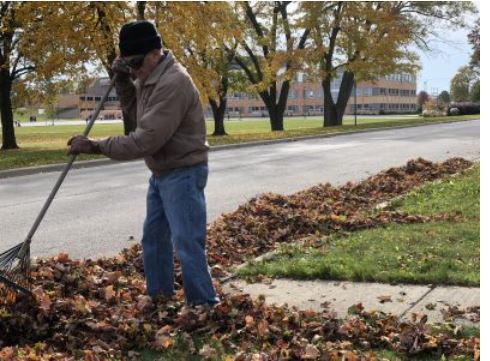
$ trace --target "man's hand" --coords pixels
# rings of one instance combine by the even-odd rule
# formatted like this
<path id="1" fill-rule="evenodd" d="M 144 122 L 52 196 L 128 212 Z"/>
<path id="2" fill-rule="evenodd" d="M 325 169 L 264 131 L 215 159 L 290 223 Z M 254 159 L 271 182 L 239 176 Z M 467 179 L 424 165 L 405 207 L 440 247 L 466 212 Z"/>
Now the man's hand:
<path id="1" fill-rule="evenodd" d="M 100 154 L 101 152 L 96 142 L 92 141 L 85 136 L 81 135 L 78 135 L 73 137 L 69 140 L 67 144 L 69 147 L 68 154 L 73 155 L 77 155 L 81 153 L 90 154 Z"/>
<path id="2" fill-rule="evenodd" d="M 118 57 L 113 61 L 112 66 L 112 70 L 116 75 L 125 76 L 129 76 L 131 72 L 129 67 L 126 63 L 121 57 Z"/>

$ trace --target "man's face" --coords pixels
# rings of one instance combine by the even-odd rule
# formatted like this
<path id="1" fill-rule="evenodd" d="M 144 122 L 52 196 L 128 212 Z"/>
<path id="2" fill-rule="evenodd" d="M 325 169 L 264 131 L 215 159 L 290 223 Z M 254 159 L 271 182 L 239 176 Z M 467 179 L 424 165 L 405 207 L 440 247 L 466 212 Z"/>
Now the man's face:
<path id="1" fill-rule="evenodd" d="M 141 78 L 147 75 L 148 71 L 147 66 L 147 58 L 146 54 L 137 54 L 139 55 L 134 55 L 122 58 L 124 59 L 124 60 L 131 70 L 131 73 L 135 75 L 136 77 Z"/>

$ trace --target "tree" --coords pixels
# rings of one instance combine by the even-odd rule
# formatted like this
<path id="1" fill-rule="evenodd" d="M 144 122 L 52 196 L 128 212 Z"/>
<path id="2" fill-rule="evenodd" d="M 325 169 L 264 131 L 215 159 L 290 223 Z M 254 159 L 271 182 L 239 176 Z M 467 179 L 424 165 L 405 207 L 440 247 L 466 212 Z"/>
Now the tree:
<path id="1" fill-rule="evenodd" d="M 473 102 L 479 103 L 480 101 L 480 80 L 478 80 L 471 86 L 470 95 L 470 100 Z"/>
<path id="2" fill-rule="evenodd" d="M 164 3 L 147 3 L 147 17 L 154 18 L 167 48 L 171 49 L 175 56 L 187 69 L 198 87 L 203 102 L 209 102 L 215 121 L 215 129 L 213 135 L 225 135 L 224 120 L 227 92 L 230 87 L 233 74 L 231 67 L 237 45 L 235 40 L 239 35 L 240 31 L 230 4 L 225 2 L 168 2 Z M 186 19 L 185 23 L 181 19 Z"/>
<path id="3" fill-rule="evenodd" d="M 58 100 L 59 96 L 59 88 L 57 83 L 49 80 L 45 80 L 42 85 L 43 89 L 43 104 L 47 118 L 47 120 L 50 119 L 54 120 L 56 113 L 56 104 Z"/>
<path id="4" fill-rule="evenodd" d="M 302 54 L 310 31 L 309 27 L 299 28 L 295 22 L 291 20 L 292 14 L 288 7 L 291 1 L 275 1 L 273 2 L 239 2 L 237 8 L 238 20 L 244 25 L 244 35 L 240 43 L 242 51 L 235 56 L 235 60 L 245 73 L 251 85 L 251 91 L 258 94 L 268 110 L 272 131 L 284 131 L 283 117 L 287 104 L 290 82 L 300 67 Z"/>
<path id="5" fill-rule="evenodd" d="M 451 88 L 450 90 L 452 99 L 457 102 L 462 102 L 469 101 L 470 86 L 475 78 L 475 72 L 468 66 L 463 66 L 458 69 L 458 71 L 452 79 L 451 82 Z"/>
<path id="6" fill-rule="evenodd" d="M 80 52 L 74 52 L 67 36 L 59 36 L 60 29 L 68 29 L 73 27 L 62 10 L 54 11 L 59 6 L 44 2 L 20 2 L 0 1 L 0 109 L 2 128 L 2 150 L 18 148 L 13 125 L 12 94 L 14 84 L 18 92 L 24 88 L 20 84 L 35 84 L 40 81 L 53 78 L 59 73 L 73 74 L 77 66 L 87 58 L 80 56 Z"/>
<path id="7" fill-rule="evenodd" d="M 64 29 L 64 36 L 71 40 L 72 51 L 80 56 L 84 53 L 87 60 L 98 61 L 111 79 L 113 77 L 112 64 L 118 54 L 118 38 L 119 30 L 123 24 L 136 18 L 143 16 L 144 10 L 144 2 L 137 2 L 135 8 L 127 2 L 115 1 L 117 2 L 86 1 L 84 2 L 63 2 L 59 3 L 60 8 L 64 9 L 65 15 L 72 25 L 71 27 Z M 129 121 L 130 118 L 123 112 L 124 133 L 127 134 L 135 129 L 136 125 Z M 81 75 L 84 76 L 88 70 L 81 68 Z M 143 4 L 143 14 L 141 9 Z"/>
<path id="8" fill-rule="evenodd" d="M 468 33 L 468 40 L 471 45 L 472 45 L 473 51 L 472 55 L 471 56 L 470 65 L 474 68 L 479 69 L 480 67 L 480 20 L 479 17 L 469 35 Z"/>
<path id="9" fill-rule="evenodd" d="M 204 58 L 202 59 L 204 63 L 208 63 L 208 65 L 216 70 L 217 78 L 215 89 L 215 95 L 208 95 L 208 101 L 212 110 L 215 123 L 213 136 L 220 136 L 227 135 L 224 125 L 224 118 L 227 105 L 227 95 L 230 84 L 230 79 L 232 75 L 231 65 L 235 55 L 235 51 L 228 51 L 223 48 L 214 49 L 217 54 L 213 57 L 208 59 Z"/>
<path id="10" fill-rule="evenodd" d="M 438 97 L 439 101 L 443 103 L 443 104 L 447 104 L 450 103 L 451 100 L 450 95 L 448 91 L 445 90 L 441 92 Z"/>
<path id="11" fill-rule="evenodd" d="M 430 99 L 429 94 L 425 91 L 420 91 L 417 96 L 417 100 L 418 110 L 421 112 L 425 103 Z"/>
<path id="12" fill-rule="evenodd" d="M 442 22 L 457 26 L 464 26 L 464 14 L 475 9 L 472 4 L 460 2 L 359 2 L 302 2 L 301 7 L 304 18 L 304 25 L 312 28 L 311 60 L 312 68 L 318 70 L 324 93 L 324 126 L 341 125 L 344 112 L 354 84 L 354 75 L 356 80 L 375 80 L 382 76 L 397 72 L 414 73 L 418 68 L 418 57 L 414 52 L 409 50 L 409 46 L 415 44 L 427 48 L 426 38 L 437 29 L 436 24 Z M 335 102 L 331 89 L 331 82 L 339 74 L 342 78 L 337 100 Z"/>

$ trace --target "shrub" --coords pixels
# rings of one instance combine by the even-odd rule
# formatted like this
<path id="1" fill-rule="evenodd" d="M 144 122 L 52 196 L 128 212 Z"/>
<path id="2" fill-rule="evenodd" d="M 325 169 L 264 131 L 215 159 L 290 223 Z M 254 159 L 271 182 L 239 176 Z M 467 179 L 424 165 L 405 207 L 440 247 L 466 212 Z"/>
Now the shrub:
<path id="1" fill-rule="evenodd" d="M 464 102 L 457 103 L 453 102 L 448 107 L 447 115 L 463 115 L 480 114 L 480 104 L 478 103 Z"/>
<path id="2" fill-rule="evenodd" d="M 431 99 L 431 100 L 426 101 L 424 105 L 424 109 L 422 112 L 422 116 L 425 117 L 430 117 L 443 116 L 446 114 L 446 110 L 444 106 L 442 105 L 438 105 L 437 102 Z"/>

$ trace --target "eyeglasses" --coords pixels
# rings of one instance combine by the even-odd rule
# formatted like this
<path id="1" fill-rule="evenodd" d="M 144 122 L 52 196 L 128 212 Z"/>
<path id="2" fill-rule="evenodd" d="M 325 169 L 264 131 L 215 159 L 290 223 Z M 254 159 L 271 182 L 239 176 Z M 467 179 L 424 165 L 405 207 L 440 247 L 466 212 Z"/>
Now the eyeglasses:
<path id="1" fill-rule="evenodd" d="M 146 54 L 141 55 L 135 56 L 129 59 L 124 59 L 126 65 L 135 70 L 141 67 L 143 64 Z"/>

